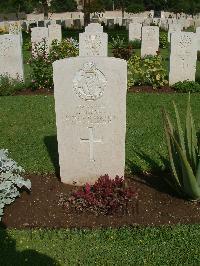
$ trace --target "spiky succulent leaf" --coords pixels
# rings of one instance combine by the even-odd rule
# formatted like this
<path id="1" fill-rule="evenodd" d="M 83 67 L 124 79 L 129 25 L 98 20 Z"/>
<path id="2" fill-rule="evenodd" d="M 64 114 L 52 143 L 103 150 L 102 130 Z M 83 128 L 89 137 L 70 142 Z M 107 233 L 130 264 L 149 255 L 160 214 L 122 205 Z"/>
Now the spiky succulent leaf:
<path id="1" fill-rule="evenodd" d="M 182 129 L 181 124 L 179 113 L 175 103 L 174 102 L 174 107 L 176 119 L 176 129 L 172 124 L 169 116 L 165 110 L 163 110 L 164 126 L 167 142 L 169 157 L 172 173 L 174 178 L 172 183 L 170 179 L 170 183 L 176 191 L 180 191 L 190 199 L 196 200 L 200 198 L 200 159 L 198 151 L 200 148 L 198 144 L 196 131 L 194 121 L 192 115 L 190 101 L 190 94 L 187 105 L 186 121 L 185 128 L 185 137 Z"/>
<path id="2" fill-rule="evenodd" d="M 183 151 L 182 151 L 180 146 L 174 137 L 172 136 L 173 139 L 177 149 L 177 151 L 181 159 L 180 161 L 182 166 L 183 180 L 183 190 L 190 199 L 194 199 L 195 200 L 200 198 L 200 188 L 196 180 L 196 178 L 192 169 L 192 168 L 189 163 L 186 156 Z"/>
<path id="3" fill-rule="evenodd" d="M 174 101 L 173 103 L 176 117 L 177 129 L 177 131 L 178 135 L 177 133 L 178 142 L 179 142 L 184 153 L 186 153 L 185 149 L 184 134 L 182 128 L 179 114 L 178 109 Z"/>
<path id="4" fill-rule="evenodd" d="M 187 107 L 186 120 L 185 134 L 185 138 L 186 148 L 187 158 L 191 165 L 194 171 L 196 170 L 197 166 L 197 153 L 198 149 L 197 144 L 197 138 L 196 131 L 193 118 L 192 116 L 190 100 L 190 95 L 189 95 Z"/>
<path id="5" fill-rule="evenodd" d="M 198 162 L 196 174 L 196 179 L 199 186 L 200 186 L 200 156 L 198 156 Z"/>
<path id="6" fill-rule="evenodd" d="M 174 179 L 172 180 L 171 181 L 175 187 L 176 190 L 180 191 L 181 183 L 180 185 L 179 176 L 179 170 L 177 166 L 177 162 L 175 162 L 177 158 L 174 147 L 173 142 L 171 136 L 172 134 L 173 136 L 173 126 L 170 120 L 169 116 L 165 110 L 163 109 L 164 126 L 166 138 L 167 140 L 168 153 L 169 155 L 171 168 L 174 176 Z"/>

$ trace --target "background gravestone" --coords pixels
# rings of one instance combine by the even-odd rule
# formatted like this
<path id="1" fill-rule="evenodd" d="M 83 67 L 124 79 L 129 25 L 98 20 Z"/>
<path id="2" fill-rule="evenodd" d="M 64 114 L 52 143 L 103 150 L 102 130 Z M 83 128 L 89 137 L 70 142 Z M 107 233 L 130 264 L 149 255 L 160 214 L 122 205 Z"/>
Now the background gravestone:
<path id="1" fill-rule="evenodd" d="M 60 169 L 60 174 L 62 182 L 70 184 L 84 185 L 86 182 L 93 183 L 102 175 L 107 174 L 113 178 L 117 175 L 124 176 L 125 156 L 126 109 L 127 73 L 127 65 L 126 61 L 120 59 L 104 57 L 76 57 L 53 62 L 54 80 L 54 87 L 57 133 Z"/>
<path id="2" fill-rule="evenodd" d="M 196 68 L 197 54 L 197 39 L 195 35 L 195 33 L 183 32 L 179 32 L 181 33 L 172 33 L 171 38 L 171 44 L 170 65 L 169 80 L 169 84 L 172 85 L 180 81 L 184 81 L 187 80 L 191 81 L 195 81 Z"/>
<path id="3" fill-rule="evenodd" d="M 0 35 L 0 75 L 7 75 L 12 78 L 22 80 L 23 82 L 24 78 L 23 60 L 22 53 L 21 40 L 19 35 L 3 34 L 5 35 Z"/>
<path id="4" fill-rule="evenodd" d="M 49 33 L 48 39 L 49 45 L 51 45 L 53 40 L 58 40 L 56 41 L 61 42 L 62 40 L 62 33 L 61 26 L 57 24 L 53 25 L 49 25 L 48 27 Z"/>
<path id="5" fill-rule="evenodd" d="M 79 19 L 74 19 L 73 22 L 73 28 L 76 29 L 81 29 L 82 25 L 81 27 L 81 20 Z"/>
<path id="6" fill-rule="evenodd" d="M 129 26 L 129 41 L 141 40 L 142 28 L 142 24 L 138 23 L 130 23 Z"/>
<path id="7" fill-rule="evenodd" d="M 71 28 L 73 24 L 73 20 L 71 19 L 67 19 L 63 22 L 65 22 L 65 27 L 67 28 Z"/>
<path id="8" fill-rule="evenodd" d="M 101 33 L 103 33 L 103 26 L 102 26 L 98 23 L 92 23 L 88 24 L 85 28 L 85 32 L 88 33 L 94 33 L 92 32 L 98 33 L 96 32 Z"/>
<path id="9" fill-rule="evenodd" d="M 15 35 L 19 35 L 20 37 L 21 42 L 23 45 L 23 39 L 22 35 L 21 26 L 19 22 L 11 22 L 13 23 L 9 23 L 9 34 Z"/>
<path id="10" fill-rule="evenodd" d="M 168 35 L 168 42 L 170 42 L 171 34 L 177 32 L 181 32 L 182 28 L 183 27 L 179 24 L 169 24 Z"/>
<path id="11" fill-rule="evenodd" d="M 109 29 L 114 29 L 115 21 L 114 19 L 107 19 L 107 25 Z"/>
<path id="12" fill-rule="evenodd" d="M 142 27 L 142 38 L 141 53 L 141 57 L 142 57 L 149 55 L 153 55 L 151 56 L 157 55 L 157 53 L 159 49 L 159 27 L 155 26 L 146 26 Z"/>
<path id="13" fill-rule="evenodd" d="M 93 23 L 87 27 L 86 28 L 85 32 L 79 34 L 79 56 L 107 56 L 108 52 L 108 37 L 107 33 L 103 33 L 103 28 L 100 24 L 96 23 Z"/>
<path id="14" fill-rule="evenodd" d="M 200 51 L 200 27 L 197 27 L 196 29 L 197 43 L 197 50 Z"/>
<path id="15" fill-rule="evenodd" d="M 36 56 L 35 49 L 37 46 L 38 48 L 43 46 L 45 42 L 46 46 L 46 52 L 48 52 L 48 28 L 44 27 L 36 27 L 31 29 L 31 36 L 32 50 L 32 54 Z"/>

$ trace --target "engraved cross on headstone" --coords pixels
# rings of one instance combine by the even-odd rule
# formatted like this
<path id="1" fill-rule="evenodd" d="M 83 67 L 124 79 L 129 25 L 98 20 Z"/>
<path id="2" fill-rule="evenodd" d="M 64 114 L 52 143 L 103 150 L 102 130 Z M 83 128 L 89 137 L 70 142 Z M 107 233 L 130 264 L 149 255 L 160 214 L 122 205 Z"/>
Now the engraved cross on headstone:
<path id="1" fill-rule="evenodd" d="M 85 143 L 89 143 L 90 153 L 90 160 L 91 162 L 95 162 L 94 155 L 94 143 L 102 143 L 102 140 L 101 139 L 97 140 L 94 137 L 94 128 L 90 127 L 88 128 L 89 130 L 89 137 L 90 138 L 86 139 L 81 138 L 81 140 L 80 138 L 81 142 Z"/>

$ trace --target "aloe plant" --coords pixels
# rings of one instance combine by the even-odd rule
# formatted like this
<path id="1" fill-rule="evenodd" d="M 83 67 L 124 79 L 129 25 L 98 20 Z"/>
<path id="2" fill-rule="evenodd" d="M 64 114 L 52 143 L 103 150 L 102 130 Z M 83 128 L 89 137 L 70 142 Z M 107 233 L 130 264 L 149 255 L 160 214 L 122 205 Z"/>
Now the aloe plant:
<path id="1" fill-rule="evenodd" d="M 169 115 L 164 108 L 163 110 L 164 126 L 166 137 L 168 149 L 170 164 L 172 172 L 171 178 L 167 180 L 172 187 L 181 195 L 186 197 L 191 200 L 200 200 L 200 144 L 198 140 L 194 122 L 191 109 L 190 99 L 190 95 L 189 95 L 187 107 L 186 116 L 185 129 L 182 128 L 179 114 L 178 109 L 175 103 L 173 102 L 176 120 L 176 126 L 174 126 Z"/>

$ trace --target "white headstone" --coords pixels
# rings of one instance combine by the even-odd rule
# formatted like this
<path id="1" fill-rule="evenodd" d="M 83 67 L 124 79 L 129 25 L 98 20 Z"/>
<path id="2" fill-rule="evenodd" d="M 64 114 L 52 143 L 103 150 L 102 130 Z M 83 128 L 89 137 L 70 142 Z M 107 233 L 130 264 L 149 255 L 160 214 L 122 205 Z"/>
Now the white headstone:
<path id="1" fill-rule="evenodd" d="M 197 27 L 196 30 L 197 44 L 197 50 L 200 51 L 200 27 Z"/>
<path id="2" fill-rule="evenodd" d="M 31 36 L 32 50 L 32 54 L 36 54 L 35 53 L 36 46 L 38 48 L 43 46 L 45 42 L 47 50 L 48 53 L 48 28 L 44 27 L 36 27 L 31 29 Z"/>
<path id="3" fill-rule="evenodd" d="M 16 22 L 13 22 L 9 23 L 9 34 L 17 35 L 21 33 L 21 28 L 20 23 Z"/>
<path id="4" fill-rule="evenodd" d="M 150 26 L 153 21 L 153 19 L 152 18 L 148 18 L 144 20 L 143 25 L 144 26 Z"/>
<path id="5" fill-rule="evenodd" d="M 181 32 L 182 28 L 183 27 L 179 24 L 169 24 L 168 35 L 168 42 L 170 42 L 171 34 L 177 32 Z"/>
<path id="6" fill-rule="evenodd" d="M 157 51 L 159 50 L 159 27 L 155 26 L 146 26 L 142 27 L 142 38 L 141 53 L 141 57 L 142 57 L 149 55 L 153 55 L 151 56 L 157 55 Z"/>
<path id="7" fill-rule="evenodd" d="M 63 22 L 65 23 L 65 27 L 67 28 L 71 28 L 73 24 L 73 20 L 71 19 L 67 19 Z"/>
<path id="8" fill-rule="evenodd" d="M 197 56 L 197 39 L 195 35 L 195 33 L 187 32 L 182 32 L 178 33 L 172 33 L 171 38 L 171 46 L 170 63 L 169 84 L 172 85 L 180 81 L 184 81 L 188 80 L 191 81 L 195 81 L 196 66 Z"/>
<path id="9" fill-rule="evenodd" d="M 167 19 L 161 19 L 159 23 L 160 28 L 163 30 L 167 31 L 168 29 L 168 24 Z"/>
<path id="10" fill-rule="evenodd" d="M 138 23 L 130 23 L 129 26 L 129 41 L 141 40 L 142 30 L 142 24 Z"/>
<path id="11" fill-rule="evenodd" d="M 103 27 L 97 23 L 94 23 L 90 26 L 86 27 L 86 31 L 84 33 L 80 33 L 79 36 L 79 56 L 107 56 L 108 52 L 108 37 L 107 33 L 103 33 Z"/>
<path id="12" fill-rule="evenodd" d="M 102 175 L 107 174 L 111 177 L 120 176 L 124 176 L 125 156 L 126 109 L 127 73 L 127 65 L 126 61 L 114 58 L 104 57 L 76 57 L 53 62 L 54 80 L 54 87 L 57 133 L 61 181 L 65 183 L 81 185 L 87 183 L 93 183 Z"/>
<path id="13" fill-rule="evenodd" d="M 15 79 L 24 80 L 23 58 L 22 53 L 21 40 L 19 35 L 3 34 L 5 35 L 0 35 L 0 75 L 7 75 L 12 78 Z"/>
<path id="14" fill-rule="evenodd" d="M 88 24 L 85 28 L 85 32 L 88 33 L 95 33 L 93 32 L 98 33 L 103 33 L 103 26 L 102 26 L 98 23 L 92 23 Z"/>
<path id="15" fill-rule="evenodd" d="M 56 24 L 54 25 L 50 25 L 48 26 L 49 34 L 48 38 L 49 44 L 50 46 L 54 40 L 58 40 L 56 41 L 61 42 L 62 40 L 62 34 L 61 25 Z"/>
<path id="16" fill-rule="evenodd" d="M 11 22 L 13 23 L 9 23 L 9 34 L 15 35 L 19 35 L 20 37 L 21 42 L 23 43 L 23 39 L 22 35 L 21 26 L 19 22 Z"/>
<path id="17" fill-rule="evenodd" d="M 200 35 L 200 27 L 197 27 L 196 29 L 196 33 Z"/>

